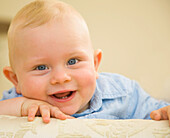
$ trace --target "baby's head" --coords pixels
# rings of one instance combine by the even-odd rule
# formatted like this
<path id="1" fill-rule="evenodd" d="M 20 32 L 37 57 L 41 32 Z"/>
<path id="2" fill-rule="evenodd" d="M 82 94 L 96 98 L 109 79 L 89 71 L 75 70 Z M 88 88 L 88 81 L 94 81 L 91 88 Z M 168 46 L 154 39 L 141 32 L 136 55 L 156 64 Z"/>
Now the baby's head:
<path id="1" fill-rule="evenodd" d="M 88 35 L 89 38 L 88 30 L 87 26 L 85 22 L 79 13 L 70 6 L 65 3 L 55 0 L 37 0 L 27 5 L 20 10 L 14 18 L 11 23 L 8 33 L 8 39 L 9 53 L 10 63 L 12 67 L 15 65 L 15 60 L 14 60 L 16 56 L 15 50 L 18 48 L 18 44 L 16 40 L 19 36 L 22 31 L 28 29 L 32 29 L 43 25 L 51 22 L 56 21 L 56 23 L 61 23 L 65 21 L 66 23 L 68 20 L 68 25 L 70 20 L 76 24 L 77 21 L 77 24 L 81 25 L 81 28 L 85 30 Z"/>
<path id="2" fill-rule="evenodd" d="M 13 20 L 9 29 L 8 36 L 10 67 L 4 67 L 4 75 L 15 85 L 17 92 L 28 98 L 46 101 L 47 102 L 58 107 L 63 112 L 70 115 L 75 113 L 80 112 L 88 107 L 88 104 L 94 93 L 96 85 L 96 80 L 98 76 L 97 72 L 101 59 L 101 51 L 99 50 L 93 51 L 87 25 L 84 20 L 78 12 L 70 6 L 62 2 L 55 0 L 38 0 L 27 5 L 22 9 L 18 13 Z"/>

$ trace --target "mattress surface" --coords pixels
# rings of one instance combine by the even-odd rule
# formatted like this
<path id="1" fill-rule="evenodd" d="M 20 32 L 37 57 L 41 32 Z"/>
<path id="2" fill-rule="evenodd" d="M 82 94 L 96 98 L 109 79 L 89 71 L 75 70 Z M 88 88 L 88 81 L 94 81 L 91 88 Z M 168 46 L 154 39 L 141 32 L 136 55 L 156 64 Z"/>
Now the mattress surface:
<path id="1" fill-rule="evenodd" d="M 38 137 L 47 138 L 82 138 L 116 138 L 125 138 L 129 137 L 134 138 L 142 138 L 146 137 L 151 138 L 159 138 L 163 137 L 166 138 L 170 138 L 170 128 L 168 122 L 169 121 L 159 121 L 134 119 L 130 120 L 115 120 L 93 119 L 69 119 L 65 120 L 51 119 L 50 123 L 46 124 L 42 122 L 42 118 L 37 116 L 33 122 L 29 122 L 27 121 L 27 117 L 21 117 L 7 116 L 1 115 L 0 118 L 0 137 L 6 138 L 10 137 L 11 138 L 40 138 Z"/>

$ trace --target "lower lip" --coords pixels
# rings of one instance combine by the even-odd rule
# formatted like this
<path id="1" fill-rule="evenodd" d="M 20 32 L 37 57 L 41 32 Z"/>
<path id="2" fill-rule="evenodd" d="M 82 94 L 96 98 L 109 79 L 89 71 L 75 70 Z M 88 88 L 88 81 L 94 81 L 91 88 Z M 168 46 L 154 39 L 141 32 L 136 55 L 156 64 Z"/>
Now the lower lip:
<path id="1" fill-rule="evenodd" d="M 67 102 L 73 99 L 76 93 L 76 91 L 75 91 L 71 94 L 72 95 L 67 98 L 61 99 L 56 98 L 55 96 L 50 96 L 57 102 Z"/>

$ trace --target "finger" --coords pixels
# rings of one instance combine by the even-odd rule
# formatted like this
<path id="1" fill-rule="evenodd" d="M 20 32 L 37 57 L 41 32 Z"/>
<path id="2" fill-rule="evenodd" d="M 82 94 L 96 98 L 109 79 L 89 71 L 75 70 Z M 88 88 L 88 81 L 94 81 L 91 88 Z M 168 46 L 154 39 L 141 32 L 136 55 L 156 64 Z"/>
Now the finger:
<path id="1" fill-rule="evenodd" d="M 28 114 L 28 109 L 26 105 L 25 104 L 24 102 L 21 107 L 21 116 L 27 116 Z"/>
<path id="2" fill-rule="evenodd" d="M 50 108 L 46 105 L 40 105 L 40 112 L 44 123 L 49 123 L 50 121 Z"/>
<path id="3" fill-rule="evenodd" d="M 51 111 L 50 109 L 51 113 L 51 116 L 56 118 L 59 119 L 63 120 L 67 119 L 67 116 L 56 107 L 51 107 Z"/>
<path id="4" fill-rule="evenodd" d="M 163 116 L 164 121 L 165 120 L 168 120 L 169 118 L 169 127 L 170 125 L 170 106 L 168 106 L 161 108 L 161 109 Z"/>
<path id="5" fill-rule="evenodd" d="M 169 121 L 169 127 L 170 125 L 170 110 L 168 110 L 167 112 L 168 116 L 167 114 Z"/>
<path id="6" fill-rule="evenodd" d="M 33 121 L 38 110 L 38 105 L 34 105 L 36 104 L 32 105 L 28 108 L 28 121 Z"/>
<path id="7" fill-rule="evenodd" d="M 69 115 L 66 115 L 67 119 L 74 119 L 76 118 Z"/>
<path id="8" fill-rule="evenodd" d="M 160 119 L 164 120 L 168 120 L 168 114 L 166 110 L 162 109 L 161 108 L 162 118 Z"/>
<path id="9" fill-rule="evenodd" d="M 150 115 L 150 116 L 153 120 L 157 120 L 157 121 L 161 119 L 162 117 L 160 110 L 154 110 L 156 111 L 152 111 Z"/>

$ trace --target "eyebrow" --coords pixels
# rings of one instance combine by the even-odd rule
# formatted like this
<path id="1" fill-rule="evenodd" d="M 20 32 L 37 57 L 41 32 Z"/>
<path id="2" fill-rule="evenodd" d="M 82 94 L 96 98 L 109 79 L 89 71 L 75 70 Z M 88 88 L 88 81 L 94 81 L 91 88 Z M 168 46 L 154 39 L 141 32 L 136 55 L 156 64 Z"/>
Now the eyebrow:
<path id="1" fill-rule="evenodd" d="M 84 54 L 85 53 L 85 51 L 73 51 L 73 52 L 68 53 L 69 55 Z M 87 52 L 87 51 L 86 52 Z"/>

